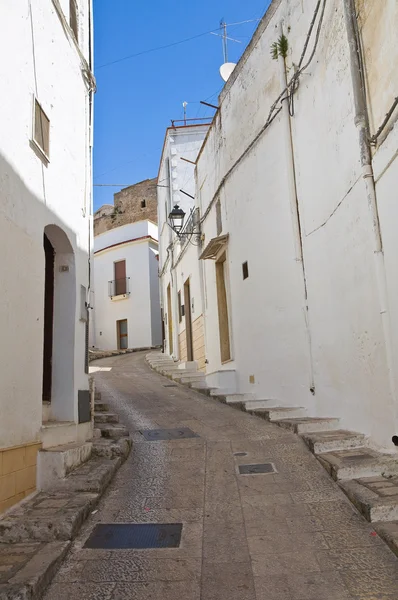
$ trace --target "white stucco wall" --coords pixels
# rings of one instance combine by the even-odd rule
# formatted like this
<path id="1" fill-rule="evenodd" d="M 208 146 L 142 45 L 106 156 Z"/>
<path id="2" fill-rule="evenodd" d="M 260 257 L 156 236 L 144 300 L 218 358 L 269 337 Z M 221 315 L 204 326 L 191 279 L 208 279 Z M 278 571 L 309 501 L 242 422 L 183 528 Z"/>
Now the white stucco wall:
<path id="1" fill-rule="evenodd" d="M 287 150 L 289 146 L 281 114 L 277 117 L 251 150 L 228 175 L 229 170 L 261 129 L 271 106 L 281 90 L 279 64 L 270 57 L 271 44 L 277 39 L 280 21 L 289 40 L 288 67 L 298 62 L 316 2 L 274 0 L 253 41 L 220 96 L 220 109 L 210 130 L 197 163 L 197 183 L 201 214 L 205 213 L 223 177 L 228 174 L 219 194 L 223 216 L 223 233 L 230 233 L 227 253 L 233 362 L 227 366 L 236 369 L 238 392 L 252 392 L 259 398 L 271 398 L 283 405 L 304 405 L 312 415 L 341 417 L 341 427 L 366 432 L 374 444 L 391 450 L 391 437 L 398 430 L 397 401 L 391 395 L 373 255 L 370 214 L 360 167 L 358 137 L 355 125 L 347 38 L 341 1 L 331 0 L 327 5 L 316 57 L 301 78 L 299 90 L 295 95 L 295 113 L 291 121 L 296 180 L 308 301 L 308 319 L 306 324 L 304 277 L 297 265 L 295 236 L 289 198 Z M 395 367 L 398 354 L 396 283 L 398 244 L 395 228 L 394 192 L 397 181 L 397 137 L 394 130 L 376 151 L 374 162 L 380 219 L 385 255 Z M 394 44 L 388 19 L 394 21 L 397 15 L 396 3 L 381 18 L 366 54 L 368 58 L 369 90 L 374 90 L 370 101 L 376 129 L 394 97 L 385 91 L 398 86 L 397 75 L 388 59 L 385 72 L 381 58 Z M 206 341 L 209 372 L 227 367 L 220 362 L 214 262 L 205 261 L 205 307 Z M 214 204 L 203 225 L 206 245 L 217 234 Z M 248 260 L 249 279 L 242 279 L 242 264 Z M 388 86 L 374 86 L 377 67 L 380 81 L 388 80 Z M 390 34 L 389 42 L 380 33 Z M 256 383 L 248 383 L 252 374 Z"/>
<path id="2" fill-rule="evenodd" d="M 0 63 L 0 78 L 2 82 L 2 117 L 0 122 L 0 278 L 2 291 L 0 299 L 0 361 L 1 367 L 0 390 L 0 447 L 26 443 L 40 438 L 42 418 L 42 370 L 44 294 L 44 266 L 43 235 L 46 225 L 56 224 L 66 234 L 73 249 L 74 257 L 76 310 L 73 310 L 74 346 L 67 349 L 72 356 L 72 370 L 53 380 L 53 385 L 61 386 L 53 390 L 53 397 L 61 394 L 68 405 L 68 417 L 77 420 L 77 389 L 88 389 L 88 376 L 84 373 L 85 325 L 80 320 L 80 285 L 88 286 L 88 264 L 91 197 L 89 147 L 89 94 L 81 72 L 81 60 L 75 47 L 65 32 L 52 2 L 43 3 L 38 0 L 7 2 L 0 5 L 0 52 L 8 58 Z M 31 147 L 33 103 L 35 95 L 50 119 L 50 162 L 46 166 Z M 88 0 L 81 0 L 80 28 L 83 51 L 88 59 Z M 54 345 L 54 361 L 60 348 Z M 70 385 L 65 388 L 65 377 L 69 379 Z"/>
<path id="3" fill-rule="evenodd" d="M 103 350 L 118 349 L 117 332 L 117 321 L 127 319 L 128 323 L 128 348 L 150 347 L 161 343 L 161 332 L 159 290 L 157 272 L 158 263 L 156 259 L 157 247 L 157 227 L 148 220 L 122 226 L 96 236 L 94 240 L 94 285 L 95 301 L 94 308 L 95 330 L 95 346 Z M 114 280 L 114 263 L 120 260 L 126 260 L 126 276 L 129 280 L 129 294 L 124 298 L 110 298 L 108 282 Z"/>
<path id="4" fill-rule="evenodd" d="M 192 209 L 197 206 L 197 201 L 182 193 L 181 189 L 194 197 L 196 193 L 195 166 L 180 159 L 184 158 L 195 162 L 208 129 L 208 125 L 196 125 L 187 127 L 169 128 L 166 133 L 159 171 L 159 184 L 168 187 L 158 187 L 158 214 L 160 254 L 159 269 L 162 274 L 160 281 L 163 313 L 167 315 L 167 288 L 169 284 L 171 288 L 173 323 L 173 356 L 179 359 L 179 335 L 185 331 L 186 323 L 185 315 L 179 322 L 178 305 L 178 292 L 181 292 L 182 303 L 184 306 L 184 284 L 189 277 L 190 283 L 191 300 L 193 304 L 192 317 L 193 322 L 203 313 L 203 297 L 200 278 L 200 266 L 198 262 L 198 250 L 197 241 L 195 237 L 189 241 L 180 243 L 168 224 L 168 215 L 172 207 L 177 204 L 185 211 L 185 223 Z M 165 324 L 166 348 L 170 350 L 168 337 L 169 333 L 169 327 Z M 168 168 L 169 164 L 171 179 L 171 186 Z"/>

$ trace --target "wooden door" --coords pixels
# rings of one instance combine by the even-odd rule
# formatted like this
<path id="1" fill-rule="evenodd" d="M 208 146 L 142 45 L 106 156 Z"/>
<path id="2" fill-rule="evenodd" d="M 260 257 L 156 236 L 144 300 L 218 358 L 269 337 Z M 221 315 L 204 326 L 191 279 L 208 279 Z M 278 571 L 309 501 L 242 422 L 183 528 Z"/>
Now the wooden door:
<path id="1" fill-rule="evenodd" d="M 187 354 L 187 361 L 193 361 L 193 353 L 192 330 L 191 306 L 190 282 L 188 278 L 184 285 L 184 293 L 185 315 L 186 334 Z"/>
<path id="2" fill-rule="evenodd" d="M 167 307 L 168 327 L 169 349 L 170 356 L 173 352 L 173 324 L 172 311 L 171 296 L 171 292 L 170 283 L 167 288 Z"/>
<path id="3" fill-rule="evenodd" d="M 53 333 L 54 299 L 54 270 L 55 252 L 53 247 L 45 233 L 43 242 L 45 258 L 45 280 L 44 303 L 44 329 L 43 352 L 43 368 L 42 391 L 42 401 L 51 402 L 52 378 Z"/>
<path id="4" fill-rule="evenodd" d="M 231 359 L 229 324 L 227 299 L 226 286 L 226 276 L 225 271 L 226 255 L 224 254 L 216 263 L 216 275 L 217 297 L 218 309 L 219 331 L 221 362 L 225 362 Z"/>
<path id="5" fill-rule="evenodd" d="M 114 265 L 115 292 L 114 296 L 126 294 L 126 263 L 125 259 L 120 261 L 114 263 Z"/>
<path id="6" fill-rule="evenodd" d="M 121 320 L 117 321 L 118 343 L 118 349 L 124 350 L 123 349 L 128 349 L 128 330 L 127 319 L 123 319 L 125 320 Z"/>

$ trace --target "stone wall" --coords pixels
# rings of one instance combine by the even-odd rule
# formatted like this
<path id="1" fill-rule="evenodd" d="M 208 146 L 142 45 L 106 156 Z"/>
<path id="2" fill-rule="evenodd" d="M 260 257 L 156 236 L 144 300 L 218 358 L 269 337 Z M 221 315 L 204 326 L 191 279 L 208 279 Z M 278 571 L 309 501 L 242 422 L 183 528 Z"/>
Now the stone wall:
<path id="1" fill-rule="evenodd" d="M 157 224 L 157 178 L 152 179 L 148 179 L 123 189 L 114 195 L 114 202 L 113 211 L 111 205 L 105 205 L 98 209 L 94 215 L 94 235 L 98 235 L 114 228 L 127 224 L 143 220 L 149 220 Z"/>

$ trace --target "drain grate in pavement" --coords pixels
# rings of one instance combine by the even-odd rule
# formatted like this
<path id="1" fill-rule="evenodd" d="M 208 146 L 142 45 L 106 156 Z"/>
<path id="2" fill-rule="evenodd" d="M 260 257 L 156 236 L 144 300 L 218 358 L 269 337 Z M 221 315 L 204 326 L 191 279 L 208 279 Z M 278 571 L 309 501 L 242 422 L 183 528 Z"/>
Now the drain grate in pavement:
<path id="1" fill-rule="evenodd" d="M 239 465 L 239 470 L 240 474 L 257 474 L 272 473 L 276 472 L 274 465 L 271 463 L 262 463 L 264 464 Z"/>
<path id="2" fill-rule="evenodd" d="M 164 384 L 164 387 L 169 387 L 167 388 L 171 387 L 169 388 L 174 387 L 178 387 L 177 384 Z"/>
<path id="3" fill-rule="evenodd" d="M 194 438 L 200 437 L 189 428 L 179 428 L 177 429 L 165 429 L 143 430 L 140 432 L 144 437 L 148 441 L 160 441 L 181 439 Z"/>
<path id="4" fill-rule="evenodd" d="M 84 548 L 101 549 L 139 549 L 162 548 L 175 548 L 179 547 L 181 538 L 182 527 L 182 523 L 160 524 L 156 524 L 97 524 L 85 544 Z"/>

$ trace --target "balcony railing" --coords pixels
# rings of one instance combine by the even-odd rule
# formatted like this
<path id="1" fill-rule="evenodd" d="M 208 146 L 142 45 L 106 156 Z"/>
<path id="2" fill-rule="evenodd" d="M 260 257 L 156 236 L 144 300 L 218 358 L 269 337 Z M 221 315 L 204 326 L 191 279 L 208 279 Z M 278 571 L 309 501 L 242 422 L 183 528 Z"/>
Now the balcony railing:
<path id="1" fill-rule="evenodd" d="M 129 282 L 130 278 L 129 277 L 125 278 L 114 280 L 108 282 L 108 294 L 111 299 L 117 296 L 126 296 L 130 294 L 129 287 Z"/>

